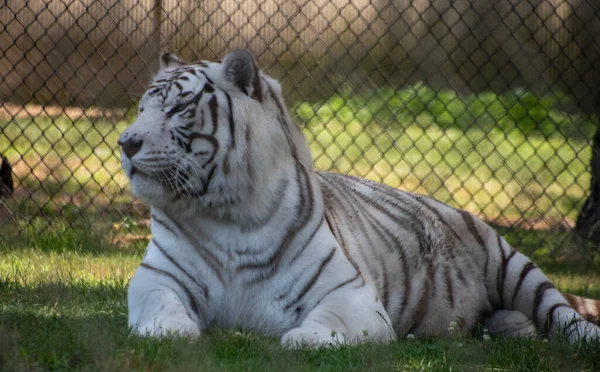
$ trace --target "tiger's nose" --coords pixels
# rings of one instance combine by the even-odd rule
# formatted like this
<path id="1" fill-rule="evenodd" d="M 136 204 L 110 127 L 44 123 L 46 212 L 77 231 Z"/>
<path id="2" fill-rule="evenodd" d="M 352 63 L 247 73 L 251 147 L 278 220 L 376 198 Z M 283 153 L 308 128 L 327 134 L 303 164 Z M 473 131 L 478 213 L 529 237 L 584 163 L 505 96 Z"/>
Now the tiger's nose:
<path id="1" fill-rule="evenodd" d="M 124 140 L 120 138 L 117 143 L 121 146 L 124 153 L 128 158 L 132 158 L 141 148 L 143 143 L 143 139 L 142 141 L 141 139 L 137 140 L 131 137 Z"/>

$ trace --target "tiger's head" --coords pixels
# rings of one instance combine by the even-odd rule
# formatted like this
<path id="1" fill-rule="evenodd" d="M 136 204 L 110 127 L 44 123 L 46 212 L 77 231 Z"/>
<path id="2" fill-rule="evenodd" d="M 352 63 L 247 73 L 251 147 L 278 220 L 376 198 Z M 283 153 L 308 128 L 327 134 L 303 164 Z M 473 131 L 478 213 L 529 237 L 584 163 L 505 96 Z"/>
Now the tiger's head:
<path id="1" fill-rule="evenodd" d="M 309 149 L 300 131 L 292 122 L 282 98 L 280 85 L 257 68 L 253 55 L 245 50 L 233 50 L 220 62 L 203 61 L 188 64 L 167 51 L 160 56 L 160 69 L 139 103 L 139 113 L 134 123 L 123 132 L 119 139 L 122 167 L 130 180 L 132 193 L 153 207 L 181 211 L 192 209 L 197 213 L 213 214 L 223 218 L 234 218 L 236 213 L 260 207 L 263 199 L 271 197 L 272 184 L 295 162 L 312 169 Z"/>

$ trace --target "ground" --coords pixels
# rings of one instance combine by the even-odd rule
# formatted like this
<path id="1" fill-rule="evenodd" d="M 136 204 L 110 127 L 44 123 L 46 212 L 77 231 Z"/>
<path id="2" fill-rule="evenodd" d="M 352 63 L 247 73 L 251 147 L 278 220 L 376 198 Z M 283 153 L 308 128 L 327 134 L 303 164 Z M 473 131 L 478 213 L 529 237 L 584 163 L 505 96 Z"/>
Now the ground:
<path id="1" fill-rule="evenodd" d="M 130 336 L 127 327 L 126 289 L 128 281 L 143 256 L 144 239 L 115 246 L 111 240 L 128 229 L 119 226 L 109 231 L 93 233 L 74 230 L 51 232 L 29 239 L 25 233 L 21 240 L 0 244 L 0 365 L 4 371 L 55 370 L 135 370 L 154 371 L 177 370 L 324 370 L 328 371 L 405 370 L 474 370 L 541 370 L 545 371 L 600 370 L 600 345 L 568 345 L 563 342 L 489 340 L 485 337 L 458 336 L 449 340 L 404 340 L 385 346 L 373 345 L 316 351 L 288 351 L 279 346 L 278 340 L 264 335 L 242 333 L 235 330 L 213 330 L 204 334 L 199 340 L 169 339 L 159 341 Z M 600 298 L 600 266 L 591 262 L 574 265 L 541 259 L 540 263 L 561 290 L 593 297 Z"/>

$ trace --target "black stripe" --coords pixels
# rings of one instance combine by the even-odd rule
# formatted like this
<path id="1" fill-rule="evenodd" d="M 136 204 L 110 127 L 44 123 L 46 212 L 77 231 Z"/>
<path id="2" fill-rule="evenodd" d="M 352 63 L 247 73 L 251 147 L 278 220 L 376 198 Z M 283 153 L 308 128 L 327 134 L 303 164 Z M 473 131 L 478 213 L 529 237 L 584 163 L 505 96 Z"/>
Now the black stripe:
<path id="1" fill-rule="evenodd" d="M 151 218 L 153 220 L 171 233 L 175 235 L 177 235 L 177 234 L 173 228 L 168 225 L 167 224 L 164 220 L 160 219 L 154 215 L 152 215 Z"/>
<path id="2" fill-rule="evenodd" d="M 214 84 L 213 82 L 207 75 L 203 70 L 198 70 L 198 72 L 200 72 L 206 79 L 210 84 Z M 212 86 L 209 87 L 212 89 Z"/>
<path id="3" fill-rule="evenodd" d="M 385 310 L 388 311 L 389 299 L 389 291 L 388 274 L 387 267 L 384 260 L 381 260 L 383 275 L 383 288 L 382 303 Z"/>
<path id="4" fill-rule="evenodd" d="M 316 234 L 320 229 L 323 223 L 324 219 L 324 214 L 322 214 L 321 219 L 306 241 L 303 245 L 289 261 L 289 262 L 290 267 L 301 254 L 302 254 L 313 239 Z"/>
<path id="5" fill-rule="evenodd" d="M 505 309 L 504 302 L 504 296 L 505 284 L 507 273 L 508 268 L 510 260 L 515 256 L 517 252 L 513 249 L 507 258 L 503 261 L 502 274 L 502 282 L 500 294 L 501 306 L 502 309 Z"/>
<path id="6" fill-rule="evenodd" d="M 459 280 L 463 286 L 464 288 L 469 287 L 469 284 L 463 274 L 461 269 L 459 267 L 457 270 L 457 275 Z"/>
<path id="7" fill-rule="evenodd" d="M 473 220 L 472 214 L 468 212 L 463 210 L 459 210 L 459 212 L 464 221 L 465 222 L 470 233 L 475 239 L 485 252 L 485 257 L 486 257 L 485 261 L 484 270 L 484 278 L 487 279 L 488 273 L 489 254 L 487 245 L 478 230 Z"/>
<path id="8" fill-rule="evenodd" d="M 230 149 L 234 148 L 236 144 L 235 133 L 235 124 L 233 114 L 233 109 L 232 102 L 231 98 L 229 94 L 225 93 L 226 98 L 228 103 L 229 111 L 229 126 L 231 142 L 230 143 Z"/>
<path id="9" fill-rule="evenodd" d="M 404 291 L 402 295 L 403 296 L 402 301 L 400 307 L 399 318 L 407 308 L 408 303 L 410 298 L 412 294 L 411 285 L 409 278 L 410 273 L 409 270 L 410 270 L 406 256 L 403 248 L 401 246 L 399 250 L 400 254 L 400 258 L 403 272 L 404 276 L 403 287 Z"/>
<path id="10" fill-rule="evenodd" d="M 175 126 L 174 131 L 182 137 L 185 138 L 189 137 L 188 136 L 188 132 L 187 134 L 181 127 L 176 127 Z M 186 148 L 185 146 L 181 146 L 181 143 L 180 145 L 181 147 Z M 179 137 L 178 140 L 179 142 Z"/>
<path id="11" fill-rule="evenodd" d="M 357 242 L 363 236 L 362 232 L 368 231 L 363 222 L 362 219 L 365 208 L 360 213 L 356 207 L 361 202 L 357 199 L 349 200 L 352 194 L 340 189 L 345 185 L 340 185 L 330 180 L 325 180 L 329 185 L 321 184 L 324 191 L 329 189 L 337 192 L 329 194 L 334 194 L 338 198 L 335 204 L 342 210 L 339 212 L 345 215 L 342 219 L 348 225 L 347 229 L 350 241 Z M 367 255 L 366 248 L 370 249 L 373 253 L 375 257 L 375 261 L 381 268 L 381 256 L 377 250 L 369 240 L 363 244 L 357 243 L 359 249 L 355 250 L 362 256 L 362 261 L 367 267 L 368 271 L 374 274 L 374 280 L 379 280 L 379 270 L 372 266 L 372 262 Z M 345 205 L 354 206 L 353 211 L 349 211 Z M 349 256 L 348 250 L 344 248 L 344 253 Z M 354 234 L 355 230 L 358 235 Z M 366 239 L 370 239 L 367 235 Z M 362 249 L 364 246 L 366 249 Z"/>
<path id="12" fill-rule="evenodd" d="M 284 105 L 280 102 L 279 98 L 275 93 L 270 84 L 263 79 L 263 83 L 267 86 L 267 91 L 270 96 L 275 102 L 279 112 L 278 120 L 283 126 L 283 130 L 290 148 L 291 154 L 294 159 L 298 162 L 297 154 L 297 150 L 292 139 L 290 128 L 290 123 L 287 122 L 286 117 L 286 110 L 284 109 Z"/>
<path id="13" fill-rule="evenodd" d="M 353 216 L 358 215 L 365 218 L 368 223 L 372 226 L 380 239 L 384 241 L 385 245 L 389 247 L 388 249 L 390 253 L 394 251 L 394 245 L 390 241 L 390 237 L 396 244 L 395 248 L 400 248 L 401 246 L 400 242 L 396 239 L 393 233 L 388 229 L 375 217 L 370 212 L 369 206 L 361 199 L 356 198 L 353 194 L 359 191 L 349 189 L 345 184 L 334 182 L 321 175 L 321 179 L 329 185 L 324 185 L 323 189 L 329 197 L 333 197 L 333 193 L 338 199 L 337 203 L 349 217 L 348 222 L 354 221 Z M 371 248 L 378 258 L 380 258 L 379 251 L 369 243 L 369 248 Z M 343 206 L 350 205 L 355 206 L 353 213 L 351 213 Z M 332 191 L 336 190 L 336 193 L 329 192 L 329 188 Z M 360 209 L 359 205 L 363 204 L 364 208 Z M 359 232 L 367 229 L 359 228 Z M 343 198 L 344 200 L 339 199 L 339 198 Z"/>
<path id="14" fill-rule="evenodd" d="M 193 132 L 187 137 L 188 141 L 188 143 L 186 147 L 187 153 L 191 152 L 191 144 L 194 139 L 198 138 L 203 139 L 207 141 L 211 144 L 213 148 L 213 152 L 211 156 L 208 160 L 205 161 L 205 165 L 213 161 L 215 154 L 218 152 L 219 148 L 219 144 L 215 137 L 197 132 Z"/>
<path id="15" fill-rule="evenodd" d="M 209 101 L 208 104 L 210 112 L 213 125 L 211 136 L 214 136 L 217 130 L 218 118 L 218 103 L 217 96 L 213 95 Z"/>
<path id="16" fill-rule="evenodd" d="M 192 99 L 186 102 L 178 104 L 171 108 L 166 114 L 166 118 L 168 119 L 172 117 L 173 115 L 182 111 L 188 109 L 189 106 L 193 104 L 197 106 L 202 96 L 205 91 L 209 91 L 206 88 L 211 86 L 205 85 Z M 195 108 L 194 111 L 195 113 Z"/>
<path id="17" fill-rule="evenodd" d="M 202 195 L 206 194 L 209 188 L 211 182 L 213 178 L 215 170 L 216 170 L 216 164 L 212 164 L 214 165 L 212 166 L 207 174 L 205 182 L 203 184 L 202 191 Z"/>
<path id="18" fill-rule="evenodd" d="M 403 287 L 402 300 L 400 305 L 399 316 L 405 311 L 411 295 L 410 277 L 410 270 L 406 256 L 404 247 L 396 235 L 385 226 L 374 216 L 370 212 L 369 205 L 365 205 L 358 213 L 363 214 L 371 224 L 373 228 L 381 239 L 390 247 L 390 253 L 395 247 L 395 250 L 399 255 L 400 262 L 402 266 L 403 278 Z M 347 195 L 351 196 L 353 193 L 357 193 L 359 192 L 348 188 L 346 193 L 342 192 L 342 195 Z M 354 198 L 355 202 L 351 203 L 351 205 L 363 203 L 358 199 Z M 385 265 L 385 263 L 382 259 L 382 264 Z M 388 239 L 391 239 L 391 245 Z M 384 276 L 386 273 L 384 270 Z M 388 310 L 386 305 L 386 311 Z"/>
<path id="19" fill-rule="evenodd" d="M 223 164 L 222 167 L 224 176 L 228 176 L 229 175 L 231 171 L 230 166 L 230 161 L 229 159 L 230 153 L 228 152 L 225 157 L 222 164 Z M 248 194 L 250 194 L 249 192 Z"/>
<path id="20" fill-rule="evenodd" d="M 451 225 L 446 222 L 441 214 L 438 209 L 430 205 L 425 201 L 425 197 L 421 195 L 417 195 L 413 198 L 418 201 L 421 206 L 425 207 L 436 217 L 438 222 L 445 226 L 447 230 L 451 233 L 456 240 L 461 241 L 463 240 L 458 233 L 454 229 Z"/>
<path id="21" fill-rule="evenodd" d="M 368 206 L 364 206 L 360 211 L 358 207 L 362 202 L 354 196 L 354 193 L 349 192 L 345 192 L 346 190 L 341 190 L 342 186 L 345 189 L 345 186 L 329 180 L 325 180 L 331 189 L 337 191 L 338 198 L 344 198 L 337 203 L 348 218 L 346 218 L 347 223 L 352 223 L 357 226 L 350 231 L 355 241 L 359 241 L 362 236 L 366 240 L 365 244 L 361 246 L 372 251 L 376 261 L 379 265 L 383 273 L 385 269 L 382 257 L 377 247 L 373 244 L 369 234 L 371 230 L 367 228 L 366 224 L 363 220 L 363 216 L 369 222 L 370 215 Z M 370 264 L 372 260 L 369 260 L 364 249 L 357 250 L 363 258 L 363 262 L 369 267 L 370 272 L 375 273 L 374 278 L 377 282 L 379 278 L 379 270 L 374 269 Z M 386 236 L 376 229 L 374 229 L 380 238 L 387 242 Z M 345 206 L 355 206 L 351 212 Z M 354 236 L 351 231 L 358 231 L 358 237 Z M 359 247 L 362 245 L 358 243 Z"/>
<path id="22" fill-rule="evenodd" d="M 343 287 L 357 280 L 357 279 L 361 279 L 361 283 L 360 286 L 354 288 L 359 288 L 366 285 L 366 283 L 364 279 L 358 271 L 357 274 L 351 278 L 339 284 L 335 287 L 330 290 L 323 295 L 321 297 L 315 304 L 313 307 L 314 308 L 320 304 L 322 300 L 326 298 L 328 295 L 332 293 L 338 289 Z"/>
<path id="23" fill-rule="evenodd" d="M 450 275 L 449 268 L 447 265 L 445 268 L 445 275 L 447 291 L 447 296 L 450 304 L 450 308 L 454 308 L 454 300 L 453 291 L 452 278 Z"/>
<path id="24" fill-rule="evenodd" d="M 172 117 L 175 114 L 182 111 L 188 107 L 189 102 L 185 102 L 187 103 L 178 104 L 172 107 L 166 114 L 166 118 L 168 119 Z"/>
<path id="25" fill-rule="evenodd" d="M 528 262 L 523 268 L 520 275 L 519 280 L 515 289 L 512 297 L 511 306 L 514 308 L 515 301 L 523 282 L 530 271 L 536 268 L 536 265 L 532 262 Z"/>
<path id="26" fill-rule="evenodd" d="M 208 299 L 209 293 L 208 287 L 203 283 L 199 282 L 197 278 L 194 277 L 188 272 L 177 262 L 175 260 L 157 241 L 155 238 L 152 238 L 152 241 L 163 255 L 175 266 L 183 273 L 193 282 L 201 288 L 204 294 L 205 299 Z"/>
<path id="27" fill-rule="evenodd" d="M 182 139 L 179 137 L 174 138 L 176 139 L 177 143 L 179 146 L 180 147 L 188 152 L 192 151 L 191 150 L 191 146 L 190 148 L 189 144 L 184 143 Z M 190 150 L 187 149 L 189 148 Z"/>
<path id="28" fill-rule="evenodd" d="M 348 284 L 349 284 L 357 279 L 361 278 L 362 280 L 362 277 L 358 271 L 356 274 L 356 275 L 349 279 L 339 284 L 335 287 L 328 291 L 326 295 L 327 295 Z M 365 283 L 363 279 L 363 281 L 363 286 Z"/>
<path id="29" fill-rule="evenodd" d="M 533 309 L 532 320 L 538 329 L 542 329 L 542 325 L 538 318 L 538 309 L 543 299 L 544 294 L 546 290 L 554 288 L 553 284 L 547 281 L 540 283 L 536 289 L 535 294 L 533 305 Z"/>
<path id="30" fill-rule="evenodd" d="M 398 237 L 390 231 L 373 216 L 364 209 L 362 211 L 370 221 L 374 229 L 386 244 L 395 250 L 399 255 L 399 259 L 401 262 L 403 274 L 403 286 L 404 288 L 402 306 L 400 314 L 404 311 L 405 307 L 408 302 L 410 294 L 410 287 L 409 268 L 403 244 L 399 241 Z M 388 287 L 385 281 L 387 278 L 387 267 L 384 259 L 381 260 L 384 277 L 384 289 Z M 385 309 L 388 311 L 387 305 L 388 299 L 386 295 L 387 291 L 384 294 L 384 299 L 386 304 Z M 384 235 L 391 239 L 392 243 L 390 244 Z"/>
<path id="31" fill-rule="evenodd" d="M 197 107 L 194 105 L 193 107 L 189 108 L 180 115 L 181 118 L 184 119 L 193 119 L 195 116 Z M 188 130 L 190 128 L 189 124 L 185 126 Z"/>
<path id="32" fill-rule="evenodd" d="M 408 329 L 407 334 L 413 334 L 414 332 L 419 326 L 425 317 L 427 310 L 428 310 L 430 290 L 428 281 L 424 281 L 425 287 L 420 298 L 416 309 L 415 310 L 415 315 L 411 327 Z"/>
<path id="33" fill-rule="evenodd" d="M 504 284 L 502 274 L 504 268 L 506 264 L 506 259 L 503 248 L 502 239 L 500 235 L 496 233 L 497 237 L 497 244 L 500 252 L 501 262 L 499 266 L 498 266 L 496 282 L 496 288 L 499 299 L 498 308 L 503 310 L 504 306 L 504 302 L 502 292 L 503 294 L 503 286 Z"/>
<path id="34" fill-rule="evenodd" d="M 278 265 L 283 254 L 292 243 L 300 231 L 305 228 L 313 216 L 314 203 L 312 186 L 307 172 L 300 164 L 296 162 L 296 180 L 298 187 L 298 198 L 299 198 L 297 214 L 293 220 L 277 249 L 265 260 L 261 262 L 248 263 L 238 266 L 237 271 L 252 270 L 269 269 L 269 272 L 258 275 L 256 279 L 251 281 L 251 284 L 254 284 L 272 276 L 277 271 Z"/>
<path id="35" fill-rule="evenodd" d="M 565 308 L 571 309 L 571 306 L 568 305 L 563 303 L 559 303 L 552 306 L 549 310 L 546 315 L 546 322 L 543 323 L 543 326 L 540 331 L 542 337 L 543 336 L 548 336 L 550 329 L 552 326 L 554 322 L 554 311 L 557 309 L 562 307 Z"/>
<path id="36" fill-rule="evenodd" d="M 160 269 L 154 267 L 142 262 L 139 266 L 152 271 L 153 271 L 161 275 L 168 277 L 178 284 L 182 289 L 185 293 L 192 309 L 197 317 L 200 318 L 199 313 L 199 309 L 198 305 L 196 301 L 193 297 L 190 290 L 177 278 L 172 274 Z"/>
<path id="37" fill-rule="evenodd" d="M 373 199 L 369 199 L 361 193 L 355 190 L 355 195 L 356 195 L 366 203 L 370 205 L 386 215 L 400 227 L 405 229 L 407 225 L 411 227 L 411 231 L 416 237 L 419 243 L 419 247 L 420 255 L 423 256 L 426 254 L 431 253 L 432 243 L 429 235 L 425 233 L 426 229 L 421 217 L 412 211 L 396 203 L 391 203 L 387 205 L 401 212 L 402 216 L 393 214 L 387 207 L 380 204 Z"/>
<path id="38" fill-rule="evenodd" d="M 402 266 L 403 276 L 403 287 L 402 300 L 399 309 L 399 317 L 406 309 L 411 296 L 410 275 L 410 270 L 403 245 L 395 234 L 382 224 L 379 219 L 370 214 L 372 199 L 360 198 L 352 197 L 356 194 L 361 195 L 360 191 L 348 186 L 351 182 L 358 179 L 348 176 L 341 176 L 329 173 L 320 173 L 321 178 L 327 185 L 322 190 L 327 191 L 329 187 L 336 187 L 337 192 L 335 196 L 342 195 L 353 199 L 352 201 L 346 200 L 347 204 L 357 206 L 363 205 L 363 207 L 357 207 L 357 212 L 349 216 L 349 221 L 353 221 L 356 213 L 366 218 L 380 238 L 390 247 L 390 252 L 394 246 L 400 257 L 400 262 Z M 365 180 L 359 183 L 378 193 L 382 191 L 377 189 L 378 184 Z M 397 226 L 402 227 L 406 225 L 390 214 L 386 209 L 383 213 L 395 221 Z M 398 194 L 400 194 L 395 190 L 388 188 L 382 190 L 389 194 L 387 191 L 391 190 Z M 339 200 L 335 205 L 345 205 L 343 201 Z M 419 239 L 421 248 L 425 244 L 423 239 Z M 393 195 L 394 199 L 394 203 L 398 201 L 398 195 Z M 338 240 L 344 239 L 340 236 Z M 326 191 L 324 195 L 329 195 Z"/>
<path id="39" fill-rule="evenodd" d="M 297 296 L 295 300 L 287 304 L 284 308 L 285 312 L 286 311 L 293 306 L 302 300 L 308 292 L 314 285 L 321 274 L 326 265 L 331 261 L 336 251 L 336 248 L 333 248 L 329 254 L 323 260 L 309 281 L 305 285 L 302 289 Z"/>
<path id="40" fill-rule="evenodd" d="M 229 158 L 231 154 L 231 152 L 235 147 L 236 143 L 235 132 L 235 124 L 233 114 L 233 108 L 231 98 L 229 94 L 224 93 L 228 102 L 229 116 L 228 123 L 229 121 L 230 138 L 228 150 L 223 162 L 223 171 L 226 176 L 230 173 L 230 162 Z"/>
<path id="41" fill-rule="evenodd" d="M 364 286 L 366 283 L 359 272 L 358 272 L 351 278 L 337 285 L 324 294 L 315 304 L 314 307 L 315 307 L 325 298 L 330 294 L 340 288 L 360 278 L 362 282 L 361 286 Z M 289 295 L 289 288 L 285 292 L 274 299 L 281 300 Z M 299 279 L 295 278 L 291 283 L 297 283 Z M 301 277 L 305 276 L 305 274 L 302 274 Z M 292 285 L 288 287 L 293 287 Z"/>
<path id="42" fill-rule="evenodd" d="M 259 229 L 263 227 L 269 223 L 274 217 L 276 213 L 277 207 L 281 205 L 288 189 L 289 181 L 288 179 L 282 178 L 275 192 L 275 197 L 269 206 L 269 212 L 267 216 L 260 221 L 254 222 L 250 225 L 245 225 L 241 227 L 241 231 L 245 233 L 251 232 Z M 237 251 L 240 254 L 244 254 L 245 252 Z"/>
<path id="43" fill-rule="evenodd" d="M 340 229 L 338 225 L 334 223 L 335 217 L 332 211 L 326 210 L 324 213 L 326 221 L 330 230 L 333 234 L 341 248 L 344 254 L 349 261 L 353 266 L 358 273 L 360 273 L 360 269 L 358 265 L 350 255 L 347 249 L 347 247 Z"/>
<path id="44" fill-rule="evenodd" d="M 205 126 L 204 110 L 202 107 L 199 111 L 199 114 L 197 119 L 197 123 L 199 123 L 199 126 L 200 130 L 203 130 Z"/>
<path id="45" fill-rule="evenodd" d="M 246 169 L 247 177 L 252 180 L 254 180 L 254 168 L 252 162 L 253 161 L 252 157 L 245 157 L 246 165 Z M 246 127 L 245 138 L 244 136 L 246 145 L 250 148 L 252 148 L 251 143 L 252 135 L 251 128 L 252 127 L 248 126 Z M 251 189 L 247 191 L 251 192 L 253 190 Z"/>
<path id="46" fill-rule="evenodd" d="M 338 320 L 345 329 L 348 329 L 348 327 L 346 323 L 342 317 L 341 317 L 337 314 L 330 310 L 327 310 L 327 312 L 334 316 L 334 317 L 338 319 Z"/>
<path id="47" fill-rule="evenodd" d="M 207 266 L 209 266 L 216 275 L 220 282 L 223 283 L 222 271 L 223 265 L 215 255 L 207 248 L 199 243 L 203 240 L 205 241 L 208 240 L 202 233 L 204 239 L 200 239 L 195 238 L 191 235 L 187 229 L 184 229 L 182 225 L 171 219 L 172 222 L 177 228 L 188 242 L 194 249 L 196 251 Z M 223 250 L 223 248 L 219 247 L 221 251 L 228 254 L 231 259 L 231 255 L 228 250 Z"/>
<path id="48" fill-rule="evenodd" d="M 207 84 L 205 84 L 201 90 L 189 101 L 192 102 L 197 106 L 195 107 L 197 107 L 202 97 L 205 92 L 210 93 L 214 92 L 214 90 L 211 85 Z"/>
<path id="49" fill-rule="evenodd" d="M 430 259 L 428 259 L 427 266 L 427 271 L 428 281 L 432 284 L 431 289 L 430 287 L 431 292 L 435 293 L 436 291 L 436 280 L 435 274 L 436 272 L 433 261 Z"/>

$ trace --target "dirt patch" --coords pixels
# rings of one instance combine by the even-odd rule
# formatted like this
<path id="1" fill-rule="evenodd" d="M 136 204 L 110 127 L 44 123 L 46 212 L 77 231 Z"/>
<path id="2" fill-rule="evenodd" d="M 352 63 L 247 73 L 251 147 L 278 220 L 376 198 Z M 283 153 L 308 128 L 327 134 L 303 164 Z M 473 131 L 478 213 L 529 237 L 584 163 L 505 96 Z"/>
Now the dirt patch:
<path id="1" fill-rule="evenodd" d="M 5 102 L 0 104 L 0 120 L 29 119 L 37 117 L 58 118 L 62 116 L 66 116 L 72 120 L 77 120 L 81 118 L 93 119 L 104 118 L 115 118 L 120 119 L 126 116 L 128 110 L 123 108 L 116 108 L 106 109 L 95 107 L 84 108 L 80 107 L 69 107 L 46 105 L 47 106 L 28 104 L 24 106 Z"/>
<path id="2" fill-rule="evenodd" d="M 564 232 L 571 231 L 575 225 L 575 221 L 566 217 L 562 219 L 551 217 L 527 218 L 507 216 L 499 216 L 491 219 L 490 216 L 480 215 L 478 216 L 488 223 L 494 226 L 511 227 L 515 227 L 529 230 L 548 231 L 550 230 L 560 232 Z"/>

